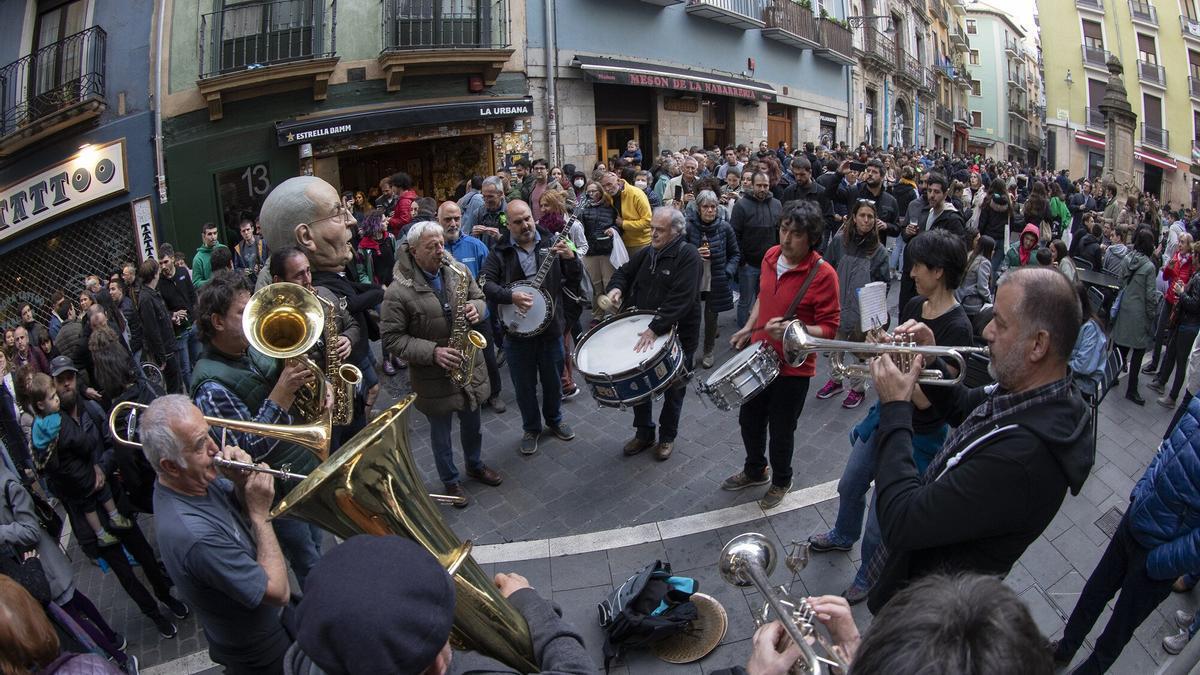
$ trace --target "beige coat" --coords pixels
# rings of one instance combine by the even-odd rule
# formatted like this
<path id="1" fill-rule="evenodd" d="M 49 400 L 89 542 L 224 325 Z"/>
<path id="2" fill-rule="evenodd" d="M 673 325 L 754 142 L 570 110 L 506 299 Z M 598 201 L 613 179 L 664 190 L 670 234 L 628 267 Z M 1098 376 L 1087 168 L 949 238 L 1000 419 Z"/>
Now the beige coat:
<path id="1" fill-rule="evenodd" d="M 435 364 L 435 347 L 447 346 L 452 328 L 444 313 L 439 299 L 416 264 L 405 243 L 398 248 L 393 282 L 386 291 L 382 307 L 381 330 L 385 351 L 408 360 L 411 387 L 418 397 L 415 403 L 417 409 L 428 415 L 438 415 L 466 409 L 474 409 L 490 395 L 487 371 L 480 351 L 476 351 L 471 385 L 463 390 L 451 381 L 446 370 Z M 445 253 L 440 271 L 447 298 L 452 307 L 452 317 L 463 308 L 453 307 L 457 290 L 464 280 L 470 284 L 467 296 L 481 318 L 485 311 L 484 294 L 466 267 Z M 453 272 L 451 265 L 461 273 Z"/>

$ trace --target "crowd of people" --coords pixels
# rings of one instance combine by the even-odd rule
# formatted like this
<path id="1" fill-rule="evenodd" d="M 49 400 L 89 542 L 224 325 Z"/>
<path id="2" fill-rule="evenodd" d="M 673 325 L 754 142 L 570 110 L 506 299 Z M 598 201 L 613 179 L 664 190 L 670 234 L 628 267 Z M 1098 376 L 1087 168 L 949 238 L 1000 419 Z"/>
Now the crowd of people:
<path id="1" fill-rule="evenodd" d="M 465 178 L 453 200 L 420 197 L 411 176 L 398 172 L 364 193 L 307 176 L 286 180 L 238 224 L 239 240 L 228 246 L 209 223 L 191 261 L 166 243 L 155 258 L 84 277 L 81 288 L 54 289 L 46 308 L 24 304 L 0 351 L 0 485 L 0 575 L 1 612 L 17 630 L 0 632 L 0 653 L 18 655 L 10 672 L 56 672 L 73 652 L 93 652 L 134 673 L 138 661 L 82 592 L 52 534 L 56 503 L 84 553 L 105 565 L 166 640 L 195 608 L 214 660 L 231 673 L 448 672 L 455 589 L 436 558 L 397 537 L 355 537 L 328 550 L 332 538 L 319 526 L 289 517 L 267 519 L 287 488 L 264 474 L 220 469 L 216 456 L 304 474 L 320 464 L 312 452 L 288 440 L 210 427 L 204 417 L 282 425 L 305 423 L 301 402 L 317 374 L 297 361 L 272 359 L 252 347 L 242 317 L 255 289 L 290 281 L 328 301 L 338 337 L 312 354 L 359 368 L 350 422 L 333 427 L 332 454 L 374 417 L 382 378 L 405 377 L 428 426 L 440 491 L 468 507 L 467 480 L 494 488 L 506 478 L 486 462 L 484 410 L 505 414 L 503 368 L 522 420 L 517 453 L 536 456 L 541 440 L 572 441 L 562 404 L 592 386 L 572 356 L 581 340 L 634 306 L 648 321 L 618 349 L 641 355 L 677 339 L 683 374 L 664 387 L 657 418 L 651 396 L 631 402 L 631 436 L 620 452 L 672 458 L 689 379 L 715 367 L 722 323 L 732 322 L 731 348 L 760 344 L 780 359 L 780 373 L 737 411 L 745 459 L 720 486 L 727 491 L 766 486 L 757 504 L 769 514 L 793 488 L 795 432 L 805 408 L 839 396 L 846 411 L 876 399 L 853 423 L 834 528 L 810 538 L 812 552 L 846 551 L 862 538 L 861 568 L 840 594 L 811 600 L 855 672 L 896 672 L 895 663 L 919 663 L 906 622 L 961 630 L 945 643 L 926 642 L 921 659 L 986 659 L 978 672 L 1050 672 L 1054 661 L 1070 662 L 1110 596 L 1125 588 L 1094 651 L 1076 672 L 1103 672 L 1166 593 L 1193 585 L 1200 566 L 1197 533 L 1200 402 L 1195 402 L 1200 276 L 1193 274 L 1200 232 L 1195 211 L 1046 170 L 930 150 L 770 146 L 689 147 L 646 158 L 637 145 L 588 169 L 523 160 L 492 175 Z M 1177 415 L 1059 641 L 1048 647 L 1002 578 L 1087 478 L 1095 458 L 1089 403 L 1114 384 L 1104 367 L 1114 349 L 1127 364 L 1126 398 L 1140 406 L 1139 373 Z M 900 340 L 924 346 L 989 346 L 989 386 L 929 386 L 922 377 L 957 378 L 963 365 L 949 358 L 844 358 L 861 368 L 837 371 L 807 400 L 819 355 L 789 360 L 786 344 L 794 319 L 810 337 L 861 343 Z M 543 672 L 594 672 L 579 636 L 519 575 L 498 574 L 494 583 L 527 619 Z M 776 624 L 757 633 L 749 673 L 781 673 L 795 660 Z M 899 302 L 887 323 L 869 326 L 861 292 L 870 284 L 898 285 Z M 145 404 L 146 412 L 120 423 L 139 439 L 111 436 L 108 413 L 123 402 Z M 876 618 L 861 645 L 848 606 L 865 600 Z M 401 602 L 375 604 L 354 581 L 368 576 Z M 1164 648 L 1178 653 L 1200 623 L 1189 615 Z M 146 542 L 138 516 L 153 513 L 156 547 Z M 462 471 L 451 438 L 457 416 Z"/>

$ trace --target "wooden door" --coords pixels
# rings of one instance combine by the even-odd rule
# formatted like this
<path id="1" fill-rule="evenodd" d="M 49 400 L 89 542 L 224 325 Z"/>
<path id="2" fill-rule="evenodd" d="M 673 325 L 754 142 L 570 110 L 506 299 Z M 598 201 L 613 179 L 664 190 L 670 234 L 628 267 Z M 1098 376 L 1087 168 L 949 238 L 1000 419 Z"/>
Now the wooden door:
<path id="1" fill-rule="evenodd" d="M 608 125 L 597 127 L 597 144 L 600 159 L 612 166 L 613 162 L 626 150 L 626 145 L 629 140 L 638 141 L 640 146 L 640 131 L 637 125 Z"/>
<path id="2" fill-rule="evenodd" d="M 789 148 L 794 149 L 793 137 L 792 108 L 788 106 L 769 104 L 768 109 L 768 142 L 772 149 L 776 149 L 781 141 L 786 142 Z"/>

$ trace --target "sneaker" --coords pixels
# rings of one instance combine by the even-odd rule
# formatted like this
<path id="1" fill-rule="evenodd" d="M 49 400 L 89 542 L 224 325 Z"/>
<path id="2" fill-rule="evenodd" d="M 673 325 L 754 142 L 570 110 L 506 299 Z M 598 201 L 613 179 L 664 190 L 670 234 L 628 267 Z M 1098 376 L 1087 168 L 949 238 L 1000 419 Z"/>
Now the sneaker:
<path id="1" fill-rule="evenodd" d="M 656 460 L 661 461 L 667 460 L 671 455 L 673 451 L 673 442 L 668 441 L 659 443 L 655 446 L 654 455 Z"/>
<path id="2" fill-rule="evenodd" d="M 127 638 L 118 634 L 116 637 L 119 639 L 111 641 L 116 645 L 118 651 L 124 652 L 128 647 L 128 642 Z"/>
<path id="3" fill-rule="evenodd" d="M 177 634 L 177 629 L 174 623 L 161 614 L 157 614 L 151 617 L 155 624 L 162 639 L 173 639 Z"/>
<path id="4" fill-rule="evenodd" d="M 1176 610 L 1174 614 L 1175 623 L 1179 628 L 1186 629 L 1190 626 L 1193 619 L 1194 614 L 1181 610 Z"/>
<path id="5" fill-rule="evenodd" d="M 725 490 L 734 491 L 744 489 L 748 487 L 766 484 L 770 481 L 770 470 L 767 468 L 761 478 L 755 479 L 748 476 L 744 470 L 733 475 L 728 478 L 722 483 L 721 488 Z"/>
<path id="6" fill-rule="evenodd" d="M 1157 373 L 1158 368 L 1157 364 L 1148 364 L 1144 367 L 1143 367 L 1141 372 L 1144 374 L 1152 375 Z"/>
<path id="7" fill-rule="evenodd" d="M 127 654 L 127 659 L 122 669 L 127 675 L 139 675 L 140 671 L 137 657 L 131 654 Z"/>
<path id="8" fill-rule="evenodd" d="M 764 510 L 773 508 L 779 505 L 788 492 L 792 489 L 792 485 L 789 481 L 789 484 L 785 486 L 772 485 L 760 500 L 758 505 Z"/>
<path id="9" fill-rule="evenodd" d="M 176 618 L 182 620 L 187 618 L 190 614 L 190 608 L 185 602 L 170 596 L 164 603 Z"/>
<path id="10" fill-rule="evenodd" d="M 712 352 L 706 352 L 703 356 L 701 364 L 702 368 L 707 369 L 711 368 L 714 363 L 714 358 Z"/>
<path id="11" fill-rule="evenodd" d="M 469 504 L 469 496 L 460 483 L 454 483 L 452 484 L 444 484 L 443 494 L 454 497 L 462 498 L 457 502 L 452 505 L 458 509 L 466 508 Z"/>
<path id="12" fill-rule="evenodd" d="M 840 594 L 846 599 L 848 604 L 852 606 L 858 604 L 868 598 L 870 588 L 866 588 L 853 584 L 852 584 Z"/>
<path id="13" fill-rule="evenodd" d="M 842 383 L 832 379 L 830 379 L 825 384 L 817 393 L 816 398 L 823 400 L 828 399 L 843 391 L 843 387 Z"/>
<path id="14" fill-rule="evenodd" d="M 1176 400 L 1172 398 L 1169 395 L 1165 394 L 1156 398 L 1156 402 L 1160 405 L 1164 407 L 1169 409 L 1173 409 L 1176 405 Z"/>
<path id="15" fill-rule="evenodd" d="M 564 390 L 562 396 L 564 400 L 574 399 L 580 392 L 580 388 L 578 386 L 574 386 L 568 390 Z"/>
<path id="16" fill-rule="evenodd" d="M 850 551 L 852 548 L 852 544 L 844 544 L 832 537 L 830 533 L 814 535 L 808 538 L 811 552 L 820 553 L 834 551 Z"/>
<path id="17" fill-rule="evenodd" d="M 385 359 L 382 367 L 383 373 L 387 376 L 394 376 L 396 373 L 396 369 L 393 364 L 393 360 L 389 358 L 390 359 Z"/>
<path id="18" fill-rule="evenodd" d="M 549 429 L 554 436 L 563 441 L 569 441 L 575 438 L 575 433 L 565 422 L 561 422 L 557 425 L 550 425 Z M 578 393 L 578 389 L 576 389 L 576 393 Z"/>
<path id="19" fill-rule="evenodd" d="M 851 390 L 847 395 L 842 404 L 842 408 L 851 409 L 859 407 L 865 399 L 865 393 Z"/>
<path id="20" fill-rule="evenodd" d="M 499 396 L 494 396 L 489 398 L 486 405 L 493 410 L 493 412 L 500 414 L 506 412 L 506 404 L 501 400 Z"/>
<path id="21" fill-rule="evenodd" d="M 1165 394 L 1165 385 L 1157 380 L 1153 378 L 1147 385 L 1148 388 L 1152 390 L 1161 394 Z"/>
<path id="22" fill-rule="evenodd" d="M 394 366 L 397 370 L 402 370 L 408 368 L 408 362 L 404 359 L 397 356 L 392 359 Z"/>
<path id="23" fill-rule="evenodd" d="M 109 517 L 109 524 L 113 529 L 126 530 L 131 530 L 134 526 L 134 522 L 129 518 L 119 513 Z"/>
<path id="24" fill-rule="evenodd" d="M 626 456 L 633 456 L 655 445 L 653 440 L 646 440 L 636 436 L 624 445 L 622 453 Z"/>
<path id="25" fill-rule="evenodd" d="M 97 544 L 101 547 L 117 546 L 121 543 L 118 539 L 106 530 L 103 530 L 96 535 Z"/>
<path id="26" fill-rule="evenodd" d="M 1163 650 L 1169 654 L 1173 655 L 1177 655 L 1182 651 L 1189 641 L 1190 637 L 1186 628 L 1181 629 L 1179 633 L 1163 638 L 1162 643 Z"/>
<path id="27" fill-rule="evenodd" d="M 1173 583 L 1172 590 L 1177 593 L 1185 593 L 1190 591 L 1193 587 L 1188 576 L 1181 576 Z"/>
<path id="28" fill-rule="evenodd" d="M 520 447 L 521 454 L 528 456 L 536 453 L 538 449 L 538 434 L 528 432 L 524 432 L 522 437 Z"/>

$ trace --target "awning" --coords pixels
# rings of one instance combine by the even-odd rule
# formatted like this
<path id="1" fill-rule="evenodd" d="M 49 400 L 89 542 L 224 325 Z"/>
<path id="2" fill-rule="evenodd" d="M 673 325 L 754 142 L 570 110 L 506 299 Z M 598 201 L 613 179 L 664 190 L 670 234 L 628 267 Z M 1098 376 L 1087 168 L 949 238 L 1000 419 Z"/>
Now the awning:
<path id="1" fill-rule="evenodd" d="M 533 109 L 532 97 L 504 98 L 480 97 L 472 100 L 461 100 L 374 109 L 343 114 L 276 122 L 277 140 L 280 146 L 294 145 L 321 139 L 339 137 L 373 131 L 382 131 L 413 126 L 439 124 L 451 122 L 531 116 Z"/>
<path id="2" fill-rule="evenodd" d="M 585 78 L 591 81 L 665 89 L 702 94 L 719 95 L 745 99 L 772 102 L 776 100 L 776 91 L 770 85 L 756 81 L 723 74 L 692 70 L 676 67 L 602 57 L 576 55 L 573 63 L 584 71 Z"/>
<path id="3" fill-rule="evenodd" d="M 1106 147 L 1104 138 L 1076 131 L 1075 136 L 1076 141 L 1082 144 L 1102 150 Z"/>
<path id="4" fill-rule="evenodd" d="M 1148 152 L 1139 148 L 1135 148 L 1134 154 L 1134 158 L 1167 171 L 1172 171 L 1176 170 L 1177 166 L 1174 160 L 1154 154 Z"/>

